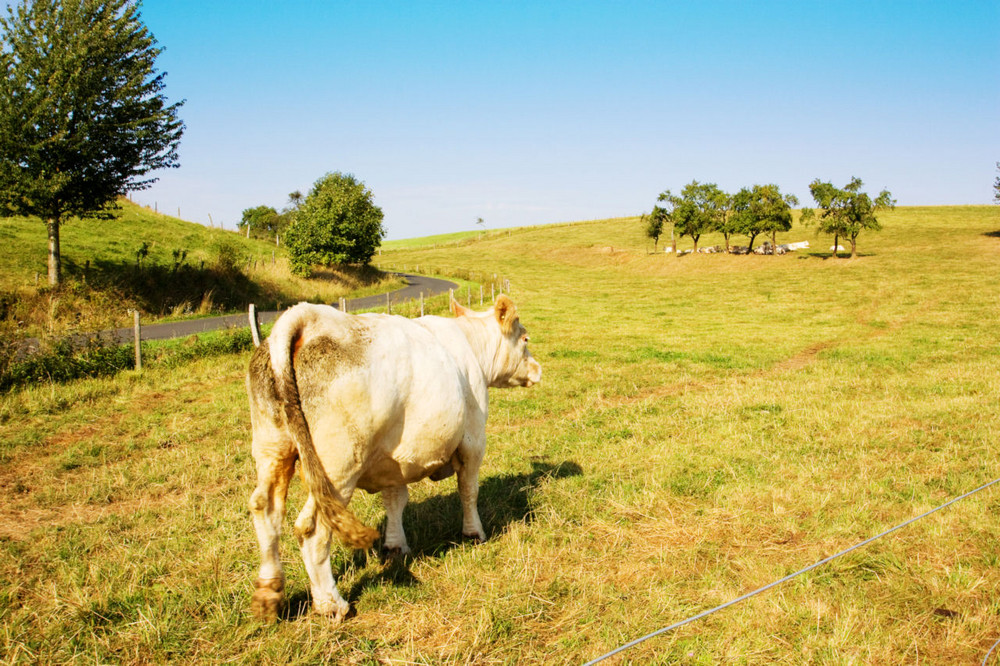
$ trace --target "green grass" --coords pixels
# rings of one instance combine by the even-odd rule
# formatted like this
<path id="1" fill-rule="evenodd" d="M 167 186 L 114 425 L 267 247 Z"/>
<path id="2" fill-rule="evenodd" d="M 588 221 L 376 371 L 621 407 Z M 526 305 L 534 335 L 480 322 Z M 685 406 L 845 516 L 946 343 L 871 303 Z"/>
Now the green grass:
<path id="1" fill-rule="evenodd" d="M 39 337 L 128 326 L 128 309 L 138 309 L 146 319 L 171 319 L 243 311 L 251 301 L 262 309 L 273 309 L 303 300 L 334 303 L 341 297 L 354 297 L 381 293 L 400 287 L 403 281 L 367 268 L 318 269 L 310 280 L 291 275 L 285 250 L 270 243 L 180 220 L 122 200 L 113 219 L 69 219 L 60 227 L 63 283 L 57 290 L 47 287 L 47 238 L 43 221 L 30 218 L 0 218 L 0 239 L 19 251 L 0 254 L 0 330 L 8 337 Z M 149 252 L 140 262 L 137 253 L 143 247 Z"/>
<path id="2" fill-rule="evenodd" d="M 857 260 L 832 259 L 818 251 L 773 257 L 653 254 L 637 219 L 540 227 L 462 244 L 383 251 L 383 266 L 419 265 L 425 273 L 499 276 L 508 279 L 545 375 L 536 388 L 494 392 L 479 502 L 489 540 L 478 547 L 460 542 L 460 513 L 453 480 L 415 484 L 404 519 L 415 557 L 402 564 L 381 564 L 375 556 L 335 549 L 333 558 L 341 589 L 358 615 L 336 626 L 307 612 L 307 579 L 289 526 L 305 498 L 300 482 L 293 485 L 283 550 L 292 602 L 285 620 L 263 627 L 248 615 L 258 553 L 245 504 L 255 483 L 243 380 L 247 354 L 226 354 L 109 378 L 30 387 L 3 397 L 0 412 L 0 662 L 527 663 L 581 663 L 618 645 L 748 592 L 1000 476 L 996 448 L 1000 426 L 999 345 L 1000 207 L 900 208 L 883 217 L 884 232 L 861 236 Z M 615 663 L 979 663 L 1000 635 L 1000 492 L 993 488 L 756 598 L 634 648 Z M 381 524 L 381 501 L 361 493 L 351 505 L 367 524 Z M 798 226 L 778 241 L 811 240 L 816 248 L 830 244 Z"/>

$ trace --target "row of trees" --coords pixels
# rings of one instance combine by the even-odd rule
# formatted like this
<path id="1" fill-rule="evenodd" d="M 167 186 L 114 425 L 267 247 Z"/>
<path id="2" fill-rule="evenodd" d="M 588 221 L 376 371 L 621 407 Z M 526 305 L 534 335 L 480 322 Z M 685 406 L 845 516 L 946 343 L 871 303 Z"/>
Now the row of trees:
<path id="1" fill-rule="evenodd" d="M 701 235 L 713 232 L 723 234 L 727 252 L 731 252 L 731 237 L 747 236 L 751 252 L 757 236 L 770 235 L 772 246 L 776 246 L 776 233 L 790 231 L 792 223 L 792 208 L 800 203 L 796 196 L 782 193 L 775 184 L 746 186 L 734 194 L 726 193 L 715 184 L 692 181 L 677 196 L 668 189 L 658 196 L 659 203 L 645 218 L 646 224 L 645 232 L 658 250 L 658 240 L 669 224 L 676 236 L 692 238 L 696 252 Z M 896 206 L 888 190 L 883 190 L 874 200 L 861 190 L 863 183 L 859 178 L 854 178 L 842 189 L 816 179 L 808 186 L 818 208 L 803 208 L 801 218 L 805 223 L 815 223 L 818 232 L 834 235 L 834 257 L 840 239 L 847 239 L 851 245 L 851 257 L 856 255 L 857 238 L 862 231 L 881 229 L 875 213 Z"/>
<path id="2" fill-rule="evenodd" d="M 384 237 L 383 212 L 374 202 L 372 191 L 353 175 L 336 172 L 320 177 L 305 198 L 299 191 L 289 194 L 289 205 L 280 213 L 270 206 L 259 206 L 244 210 L 239 227 L 248 237 L 281 238 L 289 253 L 291 268 L 296 274 L 308 276 L 316 265 L 333 265 L 353 263 L 366 264 L 370 262 Z"/>
<path id="3" fill-rule="evenodd" d="M 791 206 L 799 204 L 794 195 L 782 195 L 777 185 L 754 186 L 742 189 L 734 195 L 726 193 L 715 184 L 693 181 L 682 189 L 679 195 L 674 195 L 669 189 L 660 194 L 657 200 L 663 204 L 655 206 L 648 217 L 646 234 L 657 243 L 667 224 L 672 225 L 673 232 L 681 237 L 688 236 L 693 240 L 695 252 L 702 234 L 718 232 L 724 236 L 727 252 L 731 250 L 730 240 L 733 235 L 746 235 L 749 239 L 750 250 L 758 235 L 788 230 L 791 226 Z"/>

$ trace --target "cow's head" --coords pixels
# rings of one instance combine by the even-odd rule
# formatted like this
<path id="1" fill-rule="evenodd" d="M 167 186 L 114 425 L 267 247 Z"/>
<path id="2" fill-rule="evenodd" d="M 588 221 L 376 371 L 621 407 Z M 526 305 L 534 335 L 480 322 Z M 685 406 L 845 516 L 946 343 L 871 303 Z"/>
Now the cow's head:
<path id="1" fill-rule="evenodd" d="M 542 372 L 540 364 L 532 357 L 528 349 L 529 337 L 525 328 L 521 323 L 514 303 L 508 296 L 501 294 L 497 298 L 493 308 L 487 312 L 478 313 L 464 307 L 452 298 L 451 309 L 456 316 L 465 317 L 481 322 L 486 330 L 485 342 L 492 352 L 492 360 L 486 360 L 489 367 L 490 385 L 494 387 L 528 387 L 540 381 Z"/>

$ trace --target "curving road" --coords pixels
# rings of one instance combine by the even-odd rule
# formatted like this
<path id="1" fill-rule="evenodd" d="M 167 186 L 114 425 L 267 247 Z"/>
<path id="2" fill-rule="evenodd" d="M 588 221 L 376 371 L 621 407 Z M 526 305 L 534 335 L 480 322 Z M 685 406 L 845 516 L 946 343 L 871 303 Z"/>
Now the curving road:
<path id="1" fill-rule="evenodd" d="M 183 337 L 220 329 L 248 326 L 248 314 L 242 314 L 146 325 L 141 326 L 141 340 L 159 340 Z M 396 304 L 418 299 L 422 295 L 427 297 L 446 292 L 451 289 L 459 289 L 457 284 L 446 280 L 411 274 L 395 273 L 406 281 L 406 287 L 388 293 L 389 302 Z M 377 308 L 386 304 L 387 293 L 347 300 L 347 311 L 353 311 Z M 132 342 L 134 335 L 133 328 L 120 328 L 96 333 L 98 338 L 119 343 Z M 18 356 L 28 355 L 38 350 L 39 344 L 38 339 L 27 339 L 20 345 Z M 258 312 L 258 319 L 261 324 L 270 323 L 280 315 L 281 311 Z M 83 345 L 96 334 L 70 336 L 74 342 Z"/>

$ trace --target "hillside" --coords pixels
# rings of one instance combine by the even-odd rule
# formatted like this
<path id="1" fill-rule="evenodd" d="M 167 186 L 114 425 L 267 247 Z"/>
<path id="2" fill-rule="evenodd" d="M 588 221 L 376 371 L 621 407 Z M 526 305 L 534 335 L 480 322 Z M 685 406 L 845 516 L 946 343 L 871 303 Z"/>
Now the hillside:
<path id="1" fill-rule="evenodd" d="M 481 239 L 460 238 L 383 251 L 384 266 L 507 279 L 543 374 L 537 387 L 491 391 L 487 450 L 480 477 L 479 508 L 488 538 L 482 545 L 464 541 L 456 479 L 412 484 L 403 520 L 413 555 L 397 561 L 334 546 L 331 560 L 338 587 L 357 613 L 338 625 L 309 612 L 310 589 L 292 526 L 308 496 L 298 478 L 291 485 L 281 544 L 289 606 L 276 624 L 262 628 L 248 610 L 260 557 L 246 503 L 256 485 L 244 380 L 249 353 L 219 354 L 114 377 L 18 388 L 0 399 L 0 582 L 0 652 L 51 664 L 80 658 L 117 663 L 583 663 L 623 644 L 746 594 L 1000 478 L 1000 345 L 1000 207 L 899 208 L 881 217 L 885 231 L 860 237 L 858 259 L 830 259 L 829 241 L 798 225 L 778 241 L 810 240 L 814 250 L 777 256 L 655 255 L 638 218 L 524 228 Z M 980 664 L 1000 635 L 1000 485 L 993 486 L 755 597 L 636 646 L 617 659 L 620 663 L 863 664 Z M 380 496 L 357 492 L 349 506 L 366 525 L 382 527 L 385 514 Z"/>
<path id="2" fill-rule="evenodd" d="M 16 334 L 58 334 L 71 330 L 90 330 L 125 325 L 128 309 L 136 308 L 150 318 L 242 311 L 250 301 L 265 309 L 302 300 L 334 302 L 341 296 L 365 295 L 393 288 L 400 282 L 370 270 L 321 271 L 307 281 L 289 273 L 285 251 L 272 243 L 245 238 L 233 232 L 190 223 L 122 200 L 112 220 L 71 219 L 60 228 L 64 284 L 54 292 L 47 287 L 47 237 L 41 220 L 24 218 L 0 218 L 0 242 L 17 251 L 0 254 L 0 321 Z"/>

